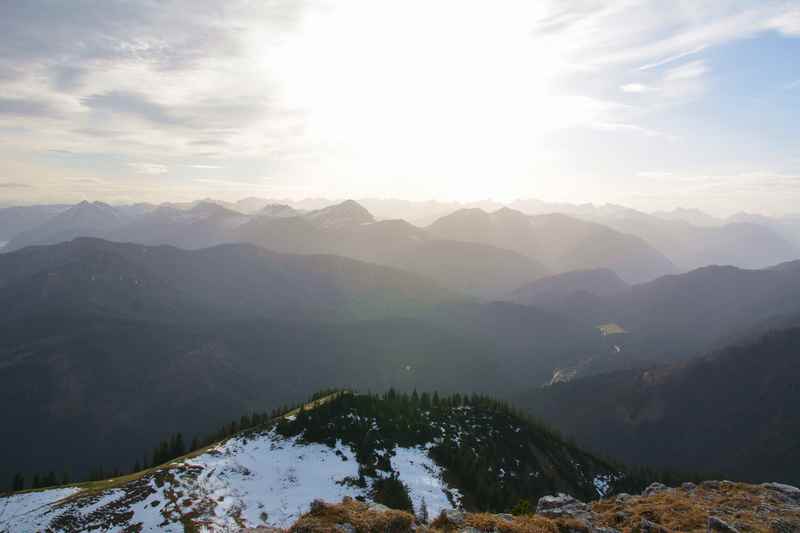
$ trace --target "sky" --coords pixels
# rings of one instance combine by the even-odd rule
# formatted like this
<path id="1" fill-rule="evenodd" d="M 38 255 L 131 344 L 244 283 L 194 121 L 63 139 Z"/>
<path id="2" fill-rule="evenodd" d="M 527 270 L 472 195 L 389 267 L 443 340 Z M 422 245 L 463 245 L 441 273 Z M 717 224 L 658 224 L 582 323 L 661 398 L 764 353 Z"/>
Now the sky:
<path id="1" fill-rule="evenodd" d="M 778 214 L 800 211 L 800 47 L 800 1 L 506 1 L 261 0 L 103 1 L 11 0 L 0 2 L 0 205 L 91 200 L 112 202 L 175 201 L 209 197 L 230 200 L 251 196 L 299 199 L 309 197 L 385 197 L 466 201 L 529 198 L 563 202 L 619 203 L 647 210 L 696 207 L 718 215 L 744 211 Z"/>

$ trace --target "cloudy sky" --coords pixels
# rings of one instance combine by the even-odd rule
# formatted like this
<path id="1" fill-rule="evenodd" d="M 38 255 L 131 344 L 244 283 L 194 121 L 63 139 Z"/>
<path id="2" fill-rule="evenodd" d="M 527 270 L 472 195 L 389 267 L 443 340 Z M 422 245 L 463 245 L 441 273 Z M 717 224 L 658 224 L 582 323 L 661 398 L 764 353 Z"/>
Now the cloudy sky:
<path id="1" fill-rule="evenodd" d="M 771 213 L 800 211 L 800 133 L 800 2 L 740 1 L 497 1 L 225 1 L 8 0 L 0 3 L 0 204 L 98 199 L 112 202 L 182 200 L 204 197 L 389 197 L 452 200 L 539 198 L 556 201 L 623 203 L 646 209 L 700 207 L 721 214 L 743 209 Z"/>

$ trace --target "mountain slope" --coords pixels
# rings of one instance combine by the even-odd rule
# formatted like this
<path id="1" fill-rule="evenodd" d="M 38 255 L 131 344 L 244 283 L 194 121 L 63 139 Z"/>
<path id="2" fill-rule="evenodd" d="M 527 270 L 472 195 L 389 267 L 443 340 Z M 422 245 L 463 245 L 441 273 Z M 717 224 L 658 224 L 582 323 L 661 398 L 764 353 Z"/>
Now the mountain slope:
<path id="1" fill-rule="evenodd" d="M 536 306 L 550 307 L 566 299 L 581 295 L 605 297 L 617 295 L 629 290 L 630 286 L 620 279 L 616 273 L 608 269 L 598 269 L 583 271 L 573 271 L 543 278 L 518 288 L 510 295 L 510 299 L 521 304 Z"/>
<path id="2" fill-rule="evenodd" d="M 53 244 L 70 240 L 79 237 L 98 237 L 126 222 L 126 217 L 111 206 L 100 202 L 92 202 L 84 201 L 58 214 L 39 225 L 17 235 L 8 242 L 4 251 L 11 251 L 33 245 Z"/>
<path id="3" fill-rule="evenodd" d="M 271 252 L 247 244 L 232 244 L 196 251 L 115 243 L 94 239 L 77 239 L 60 245 L 31 248 L 0 256 L 0 301 L 7 308 L 6 319 L 20 318 L 43 311 L 50 313 L 96 313 L 100 315 L 155 320 L 190 320 L 223 315 L 230 319 L 268 317 L 284 319 L 311 318 L 372 318 L 390 315 L 399 316 L 433 305 L 458 298 L 424 279 L 404 272 L 334 256 L 288 255 Z"/>
<path id="4" fill-rule="evenodd" d="M 742 268 L 762 268 L 772 264 L 797 258 L 800 254 L 800 250 L 788 240 L 769 227 L 760 224 L 748 223 L 731 223 L 714 226 L 697 226 L 681 220 L 666 220 L 635 211 L 634 215 L 607 219 L 603 217 L 592 219 L 620 231 L 638 236 L 661 251 L 682 270 L 689 270 L 711 265 L 732 265 Z"/>
<path id="5" fill-rule="evenodd" d="M 630 282 L 646 281 L 673 271 L 673 266 L 664 256 L 640 239 L 620 233 L 604 226 L 583 221 L 564 215 L 555 214 L 530 216 L 508 208 L 503 208 L 490 214 L 480 209 L 465 209 L 441 218 L 428 227 L 428 232 L 438 238 L 487 244 L 514 251 L 541 262 L 552 272 L 606 268 L 614 270 L 624 279 Z"/>
<path id="6" fill-rule="evenodd" d="M 489 299 L 497 298 L 524 284 L 540 277 L 548 273 L 542 265 L 518 253 L 483 244 L 455 241 L 430 240 L 400 251 L 392 257 L 387 262 L 399 268 L 420 274 L 450 288 L 469 294 Z"/>
<path id="7" fill-rule="evenodd" d="M 704 358 L 675 367 L 661 367 L 596 376 L 532 392 L 521 400 L 532 412 L 577 438 L 580 443 L 632 463 L 719 472 L 728 478 L 754 481 L 779 480 L 796 484 L 800 481 L 800 417 L 795 407 L 800 401 L 800 328 L 773 333 L 748 344 L 727 349 Z"/>
<path id="8" fill-rule="evenodd" d="M 356 202 L 349 201 L 303 215 L 288 217 L 258 216 L 236 230 L 230 240 L 255 243 L 268 249 L 291 253 L 330 253 L 403 269 L 431 278 L 443 286 L 472 295 L 490 299 L 500 297 L 514 288 L 544 275 L 547 271 L 540 263 L 517 253 L 491 245 L 439 239 L 429 233 L 402 220 L 388 220 L 376 221 L 372 215 Z"/>
<path id="9" fill-rule="evenodd" d="M 166 244 L 188 249 L 195 249 L 235 241 L 233 234 L 236 229 L 249 221 L 249 217 L 216 204 L 205 202 L 200 202 L 188 209 L 179 209 L 167 206 L 162 206 L 137 218 L 117 229 L 102 234 L 107 239 L 120 242 L 131 242 L 152 245 Z"/>
<path id="10" fill-rule="evenodd" d="M 667 362 L 699 355 L 745 337 L 764 332 L 776 326 L 783 327 L 797 324 L 796 318 L 800 315 L 800 279 L 789 263 L 782 267 L 759 270 L 746 270 L 733 267 L 710 266 L 679 275 L 665 276 L 651 282 L 632 286 L 629 290 L 605 296 L 575 294 L 571 297 L 538 302 L 539 307 L 569 316 L 576 320 L 592 325 L 617 324 L 628 333 L 623 337 L 628 348 L 653 361 Z"/>
<path id="11" fill-rule="evenodd" d="M 109 468 L 126 467 L 133 448 L 147 446 L 168 428 L 179 426 L 188 434 L 205 433 L 241 410 L 293 402 L 319 388 L 340 387 L 463 390 L 499 394 L 549 380 L 555 367 L 574 364 L 607 346 L 596 330 L 545 311 L 512 304 L 483 304 L 455 295 L 413 274 L 339 257 L 277 254 L 242 243 L 194 251 L 80 239 L 68 243 L 24 249 L 0 256 L 0 304 L 5 309 L 0 324 L 0 401 L 19 406 L 5 416 L 10 424 L 0 427 L 0 436 L 9 442 L 0 461 L 0 479 L 9 479 L 15 467 L 28 471 L 37 460 L 43 469 L 68 470 L 81 477 L 100 460 Z M 57 443 L 47 436 L 54 433 L 62 434 Z"/>
<path id="12" fill-rule="evenodd" d="M 176 530 L 203 525 L 216 529 L 269 525 L 287 527 L 319 497 L 333 502 L 347 496 L 388 504 L 392 507 L 419 511 L 424 504 L 432 518 L 443 509 L 462 506 L 474 510 L 510 508 L 522 496 L 535 497 L 562 489 L 593 499 L 609 493 L 624 472 L 564 442 L 547 430 L 515 414 L 505 406 L 484 398 L 409 396 L 389 393 L 381 397 L 344 394 L 327 398 L 265 427 L 250 431 L 171 464 L 121 480 L 84 489 L 66 488 L 40 493 L 36 506 L 15 506 L 0 519 L 0 529 L 62 528 L 69 531 L 108 527 Z"/>
<path id="13" fill-rule="evenodd" d="M 20 233 L 30 230 L 42 224 L 63 211 L 67 210 L 70 206 L 54 205 L 37 205 L 33 206 L 8 207 L 0 209 L 0 242 L 8 242 Z"/>

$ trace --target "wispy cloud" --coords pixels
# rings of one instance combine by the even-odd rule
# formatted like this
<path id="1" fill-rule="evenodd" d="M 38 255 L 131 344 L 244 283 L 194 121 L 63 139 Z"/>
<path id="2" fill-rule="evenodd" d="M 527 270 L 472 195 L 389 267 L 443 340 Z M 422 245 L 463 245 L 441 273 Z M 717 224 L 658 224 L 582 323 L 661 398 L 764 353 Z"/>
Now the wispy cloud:
<path id="1" fill-rule="evenodd" d="M 687 80 L 701 77 L 710 70 L 704 60 L 696 60 L 668 70 L 664 78 L 666 81 Z"/>
<path id="2" fill-rule="evenodd" d="M 657 91 L 658 89 L 654 87 L 647 85 L 639 83 L 629 83 L 620 86 L 620 90 L 627 93 L 644 93 L 648 92 Z"/>
<path id="3" fill-rule="evenodd" d="M 131 162 L 127 165 L 134 168 L 137 173 L 155 175 L 164 174 L 168 172 L 169 170 L 168 166 L 163 164 L 158 163 L 140 162 Z"/>
<path id="4" fill-rule="evenodd" d="M 657 61 L 640 66 L 638 70 L 648 70 L 672 63 L 689 56 L 699 53 L 709 47 L 706 45 L 702 45 L 690 50 L 672 55 Z"/>
<path id="5" fill-rule="evenodd" d="M 8 115 L 31 116 L 35 117 L 52 115 L 56 112 L 49 103 L 43 101 L 18 98 L 12 98 L 0 97 L 0 115 Z"/>
<path id="6" fill-rule="evenodd" d="M 149 97 L 143 94 L 126 91 L 115 90 L 100 94 L 94 94 L 83 98 L 81 103 L 94 110 L 133 115 L 158 124 L 167 125 L 179 124 L 183 122 L 170 111 L 167 107 L 155 102 Z"/>
<path id="7" fill-rule="evenodd" d="M 591 125 L 592 129 L 599 131 L 628 133 L 642 135 L 648 137 L 658 137 L 673 141 L 677 140 L 678 137 L 659 131 L 641 126 L 636 124 L 615 122 L 596 122 Z"/>
<path id="8" fill-rule="evenodd" d="M 794 7 L 796 8 L 788 8 L 782 13 L 776 16 L 769 21 L 769 25 L 781 33 L 791 36 L 800 36 L 800 8 Z"/>

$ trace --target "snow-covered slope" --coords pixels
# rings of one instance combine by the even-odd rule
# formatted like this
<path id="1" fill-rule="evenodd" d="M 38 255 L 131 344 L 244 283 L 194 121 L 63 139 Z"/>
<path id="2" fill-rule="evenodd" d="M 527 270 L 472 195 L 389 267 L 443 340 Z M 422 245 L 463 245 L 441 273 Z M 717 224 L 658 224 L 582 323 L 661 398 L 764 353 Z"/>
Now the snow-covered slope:
<path id="1" fill-rule="evenodd" d="M 347 497 L 378 503 L 434 517 L 445 509 L 506 510 L 522 497 L 533 498 L 563 490 L 591 499 L 608 494 L 623 475 L 612 466 L 568 444 L 549 431 L 519 415 L 505 405 L 486 398 L 474 397 L 388 394 L 380 397 L 342 392 L 323 397 L 302 409 L 163 466 L 125 478 L 81 486 L 23 493 L 0 499 L 0 532 L 109 530 L 114 531 L 170 531 L 199 530 L 222 531 L 261 526 L 288 527 L 307 511 L 315 499 L 336 503 Z"/>
<path id="2" fill-rule="evenodd" d="M 117 487 L 103 490 L 56 489 L 18 494 L 0 500 L 0 531 L 14 533 L 46 529 L 72 531 L 138 528 L 142 531 L 184 531 L 184 520 L 216 531 L 263 525 L 287 527 L 308 510 L 309 505 L 315 498 L 336 503 L 346 496 L 370 500 L 371 479 L 364 487 L 358 486 L 359 466 L 352 448 L 339 441 L 332 447 L 317 443 L 304 443 L 297 437 L 284 437 L 271 430 L 260 434 L 233 438 L 196 457 L 178 462 Z M 397 448 L 390 452 L 392 472 L 380 472 L 384 477 L 395 473 L 407 487 L 416 509 L 424 502 L 433 517 L 443 509 L 458 507 L 460 495 L 444 483 L 441 470 L 428 455 L 424 448 Z"/>

